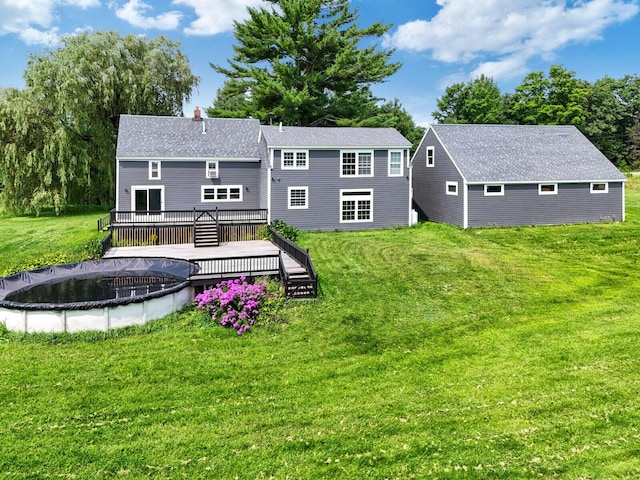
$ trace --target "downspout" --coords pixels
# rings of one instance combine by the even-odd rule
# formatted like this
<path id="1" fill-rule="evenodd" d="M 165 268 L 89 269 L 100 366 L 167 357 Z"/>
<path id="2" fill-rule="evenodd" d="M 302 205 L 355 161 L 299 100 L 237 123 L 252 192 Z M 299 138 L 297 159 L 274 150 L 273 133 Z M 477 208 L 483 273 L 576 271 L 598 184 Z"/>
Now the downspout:
<path id="1" fill-rule="evenodd" d="M 625 198 L 625 183 L 627 182 L 621 182 L 622 194 L 622 222 L 624 222 L 626 217 Z"/>

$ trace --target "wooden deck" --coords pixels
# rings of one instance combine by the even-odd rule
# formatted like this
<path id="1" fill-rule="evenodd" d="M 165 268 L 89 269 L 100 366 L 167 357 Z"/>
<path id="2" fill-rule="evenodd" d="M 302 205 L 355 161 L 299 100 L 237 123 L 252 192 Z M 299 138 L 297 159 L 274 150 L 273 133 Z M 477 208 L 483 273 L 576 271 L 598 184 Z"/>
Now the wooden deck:
<path id="1" fill-rule="evenodd" d="M 274 257 L 280 255 L 280 249 L 271 242 L 262 240 L 251 240 L 253 241 L 230 242 L 222 243 L 216 247 L 195 247 L 191 244 L 158 245 L 152 246 L 126 247 L 111 247 L 103 258 L 146 257 L 173 258 L 194 261 L 202 266 L 206 266 L 207 274 L 194 276 L 194 280 L 218 279 L 243 274 L 247 276 L 278 274 L 278 264 L 265 257 Z M 285 270 L 290 275 L 300 274 L 307 271 L 299 263 L 283 251 L 282 257 Z"/>

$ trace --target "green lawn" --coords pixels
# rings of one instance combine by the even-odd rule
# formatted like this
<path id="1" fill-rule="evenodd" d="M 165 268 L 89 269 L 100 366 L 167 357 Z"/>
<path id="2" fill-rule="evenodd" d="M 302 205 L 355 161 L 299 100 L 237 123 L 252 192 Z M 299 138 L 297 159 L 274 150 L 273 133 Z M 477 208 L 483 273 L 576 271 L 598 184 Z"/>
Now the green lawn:
<path id="1" fill-rule="evenodd" d="M 373 232 L 304 234 L 300 243 L 310 249 L 321 280 L 322 299 L 289 306 L 287 323 L 259 328 L 240 338 L 232 330 L 209 326 L 193 311 L 174 315 L 143 328 L 125 330 L 115 335 L 0 335 L 0 478 L 182 478 L 262 479 L 381 478 L 544 478 L 593 479 L 640 478 L 640 281 L 638 276 L 640 211 L 640 191 L 631 186 L 627 193 L 627 223 L 555 227 L 462 230 L 437 224 Z M 8 255 L 17 259 L 23 244 L 5 236 L 6 226 L 21 220 L 0 219 L 1 271 Z M 43 245 L 41 250 L 63 248 L 79 251 L 92 238 L 95 221 L 87 216 L 87 237 L 77 244 Z M 29 238 L 32 246 L 48 238 L 33 239 L 21 230 L 42 231 L 37 218 L 11 235 Z M 62 225 L 79 219 L 64 217 Z"/>

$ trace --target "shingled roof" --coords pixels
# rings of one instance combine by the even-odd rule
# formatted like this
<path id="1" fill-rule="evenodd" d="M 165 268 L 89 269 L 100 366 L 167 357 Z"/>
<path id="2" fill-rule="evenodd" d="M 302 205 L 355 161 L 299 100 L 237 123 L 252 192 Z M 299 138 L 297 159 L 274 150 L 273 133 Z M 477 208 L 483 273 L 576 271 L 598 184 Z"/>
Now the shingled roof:
<path id="1" fill-rule="evenodd" d="M 410 148 L 412 144 L 394 128 L 338 127 L 320 127 L 262 126 L 262 131 L 269 147 L 274 148 L 396 148 Z"/>
<path id="2" fill-rule="evenodd" d="M 190 159 L 195 158 L 259 160 L 261 151 L 258 141 L 260 125 L 257 119 L 237 119 L 205 118 L 197 121 L 191 118 L 135 115 L 121 115 L 116 156 L 122 158 Z"/>
<path id="3" fill-rule="evenodd" d="M 623 181 L 627 179 L 575 126 L 490 125 L 481 125 L 437 124 L 430 127 L 439 139 L 465 179 L 467 183 L 496 183 L 618 181 Z"/>

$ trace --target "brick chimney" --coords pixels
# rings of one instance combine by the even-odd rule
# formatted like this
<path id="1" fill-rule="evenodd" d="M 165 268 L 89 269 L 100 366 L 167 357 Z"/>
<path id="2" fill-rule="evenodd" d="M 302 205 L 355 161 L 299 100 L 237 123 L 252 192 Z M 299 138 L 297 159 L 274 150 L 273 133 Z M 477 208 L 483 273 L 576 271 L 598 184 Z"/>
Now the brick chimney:
<path id="1" fill-rule="evenodd" d="M 193 120 L 196 121 L 202 121 L 201 113 L 199 107 L 200 106 L 196 106 L 194 110 L 194 115 Z"/>

